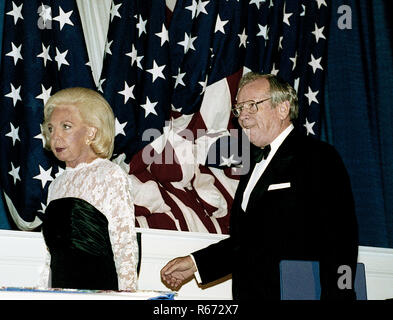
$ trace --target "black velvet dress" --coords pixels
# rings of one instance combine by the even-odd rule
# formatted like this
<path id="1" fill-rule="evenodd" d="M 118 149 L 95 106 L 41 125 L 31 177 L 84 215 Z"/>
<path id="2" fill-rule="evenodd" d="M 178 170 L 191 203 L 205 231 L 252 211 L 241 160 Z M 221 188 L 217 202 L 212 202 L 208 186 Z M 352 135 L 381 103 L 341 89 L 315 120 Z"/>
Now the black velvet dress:
<path id="1" fill-rule="evenodd" d="M 44 238 L 51 256 L 51 286 L 54 288 L 65 288 L 99 290 L 118 290 L 118 281 L 108 229 L 108 221 L 104 214 L 103 214 L 93 206 L 84 200 L 70 197 L 54 200 L 50 202 L 46 210 L 42 228 Z"/>

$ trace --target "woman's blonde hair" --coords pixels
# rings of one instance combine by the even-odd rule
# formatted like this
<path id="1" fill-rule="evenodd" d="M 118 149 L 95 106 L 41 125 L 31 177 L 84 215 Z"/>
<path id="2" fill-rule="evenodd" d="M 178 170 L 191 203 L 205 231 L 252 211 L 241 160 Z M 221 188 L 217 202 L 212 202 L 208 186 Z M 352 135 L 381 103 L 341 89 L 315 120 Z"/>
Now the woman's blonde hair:
<path id="1" fill-rule="evenodd" d="M 74 87 L 61 90 L 50 97 L 44 107 L 44 121 L 42 125 L 43 133 L 45 140 L 45 148 L 50 150 L 50 135 L 48 130 L 48 126 L 53 110 L 60 105 L 72 105 L 78 108 L 83 121 L 86 125 L 97 128 L 95 136 L 90 145 L 93 151 L 101 158 L 110 158 L 112 155 L 114 146 L 115 128 L 115 123 L 113 111 L 108 103 L 102 95 L 95 91 L 90 89 L 79 87 Z"/>
<path id="2" fill-rule="evenodd" d="M 269 84 L 272 106 L 274 108 L 279 104 L 285 101 L 288 101 L 290 105 L 290 109 L 289 116 L 292 121 L 296 120 L 298 116 L 298 99 L 297 94 L 295 90 L 291 85 L 284 81 L 280 78 L 272 74 L 262 74 L 254 72 L 248 72 L 240 80 L 238 88 L 238 92 L 246 85 L 250 83 L 259 79 L 264 79 L 268 80 Z"/>

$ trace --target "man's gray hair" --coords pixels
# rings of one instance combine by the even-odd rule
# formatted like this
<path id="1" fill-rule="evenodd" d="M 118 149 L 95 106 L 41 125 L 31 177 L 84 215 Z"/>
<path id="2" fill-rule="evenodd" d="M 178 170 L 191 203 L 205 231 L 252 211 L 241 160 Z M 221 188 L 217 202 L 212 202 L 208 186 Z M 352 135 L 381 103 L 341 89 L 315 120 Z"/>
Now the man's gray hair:
<path id="1" fill-rule="evenodd" d="M 280 78 L 272 74 L 264 74 L 252 72 L 247 72 L 240 80 L 238 88 L 238 92 L 246 85 L 259 79 L 264 79 L 268 80 L 269 84 L 272 107 L 275 108 L 279 104 L 285 101 L 288 101 L 290 105 L 290 109 L 289 116 L 291 121 L 297 120 L 298 114 L 298 99 L 297 94 L 295 90 L 291 85 L 284 81 Z"/>

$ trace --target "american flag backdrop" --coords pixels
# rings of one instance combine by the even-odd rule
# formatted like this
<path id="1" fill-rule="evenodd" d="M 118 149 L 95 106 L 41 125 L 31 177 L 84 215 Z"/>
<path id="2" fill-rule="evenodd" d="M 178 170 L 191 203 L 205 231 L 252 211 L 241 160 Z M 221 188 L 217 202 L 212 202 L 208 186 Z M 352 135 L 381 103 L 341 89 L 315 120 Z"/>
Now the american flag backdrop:
<path id="1" fill-rule="evenodd" d="M 74 1 L 15 1 L 5 2 L 4 27 L 0 76 L 1 85 L 0 114 L 0 157 L 2 197 L 16 227 L 23 230 L 32 230 L 40 225 L 42 221 L 36 217 L 45 210 L 47 189 L 50 183 L 62 169 L 60 165 L 52 155 L 43 149 L 43 139 L 40 126 L 43 120 L 43 106 L 51 94 L 63 88 L 73 86 L 95 87 L 88 61 L 87 53 L 77 7 Z"/>
<path id="2" fill-rule="evenodd" d="M 178 0 L 172 12 L 163 0 L 114 0 L 111 7 L 110 21 L 102 73 L 97 89 L 106 97 L 114 110 L 116 121 L 115 160 L 128 171 L 133 182 L 137 223 L 140 227 L 216 233 L 228 233 L 229 213 L 239 177 L 239 167 L 247 165 L 244 139 L 230 111 L 235 99 L 237 84 L 242 74 L 249 70 L 277 74 L 293 85 L 299 94 L 300 112 L 299 127 L 304 133 L 319 136 L 323 113 L 323 83 L 327 44 L 327 27 L 330 17 L 330 8 L 325 0 Z M 17 228 L 30 231 L 40 225 L 40 220 L 36 218 L 45 208 L 47 187 L 61 169 L 51 154 L 43 151 L 40 129 L 44 99 L 58 90 L 70 86 L 94 87 L 82 30 L 74 1 L 15 1 L 6 2 L 1 74 L 1 184 L 3 196 Z M 52 28 L 37 29 L 37 21 L 39 17 L 52 24 Z M 47 11 L 38 13 L 38 8 L 44 5 Z"/>

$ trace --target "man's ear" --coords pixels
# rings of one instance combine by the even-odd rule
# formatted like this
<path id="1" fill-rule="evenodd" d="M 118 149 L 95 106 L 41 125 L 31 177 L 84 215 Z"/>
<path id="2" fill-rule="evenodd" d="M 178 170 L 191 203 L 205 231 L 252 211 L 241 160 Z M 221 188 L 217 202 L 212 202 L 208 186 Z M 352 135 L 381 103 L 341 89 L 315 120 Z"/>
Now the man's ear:
<path id="1" fill-rule="evenodd" d="M 277 106 L 278 108 L 278 112 L 281 120 L 284 120 L 289 117 L 290 107 L 290 105 L 289 101 L 285 101 L 281 103 Z"/>

